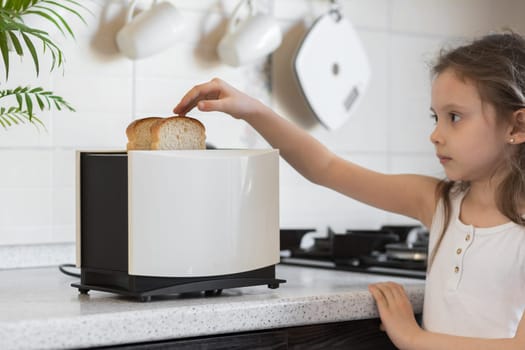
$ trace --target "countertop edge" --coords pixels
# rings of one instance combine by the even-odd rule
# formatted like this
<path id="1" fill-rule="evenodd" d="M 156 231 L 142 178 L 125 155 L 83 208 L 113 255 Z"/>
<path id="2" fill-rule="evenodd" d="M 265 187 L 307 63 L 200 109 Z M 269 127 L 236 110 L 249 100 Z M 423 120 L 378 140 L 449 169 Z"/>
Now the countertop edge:
<path id="1" fill-rule="evenodd" d="M 35 348 L 44 349 L 46 344 L 55 349 L 59 348 L 84 347 L 155 341 L 261 330 L 374 318 L 378 317 L 375 305 L 369 293 L 364 291 L 354 291 L 342 293 L 322 295 L 314 297 L 292 298 L 279 299 L 274 302 L 263 301 L 259 302 L 242 302 L 212 305 L 204 309 L 193 306 L 177 307 L 155 310 L 129 311 L 106 314 L 87 315 L 70 318 L 13 322 L 1 325 L 0 338 L 7 339 L 6 348 L 13 348 L 24 343 L 29 346 L 24 340 L 30 339 Z M 417 313 L 421 310 L 420 286 L 406 288 Z M 12 336 L 15 334 L 23 335 L 23 340 Z M 210 328 L 210 320 L 214 320 L 213 324 Z M 261 315 L 266 315 L 265 319 L 261 319 Z"/>

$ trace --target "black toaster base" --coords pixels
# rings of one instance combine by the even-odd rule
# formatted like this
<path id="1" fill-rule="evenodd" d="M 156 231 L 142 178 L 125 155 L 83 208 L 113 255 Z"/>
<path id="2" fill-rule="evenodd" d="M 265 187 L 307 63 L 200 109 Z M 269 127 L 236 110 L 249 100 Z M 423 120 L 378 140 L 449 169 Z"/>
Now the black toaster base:
<path id="1" fill-rule="evenodd" d="M 70 286 L 77 288 L 81 294 L 87 294 L 92 290 L 114 293 L 126 296 L 134 297 L 141 301 L 145 302 L 150 301 L 152 296 L 159 296 L 195 292 L 204 292 L 206 296 L 213 295 L 220 295 L 223 289 L 262 285 L 266 285 L 272 289 L 278 288 L 281 283 L 285 283 L 285 280 L 275 278 L 275 265 L 240 273 L 216 276 L 196 277 L 158 277 L 130 275 L 126 272 L 87 268 L 81 268 L 81 279 L 80 283 L 74 283 Z"/>

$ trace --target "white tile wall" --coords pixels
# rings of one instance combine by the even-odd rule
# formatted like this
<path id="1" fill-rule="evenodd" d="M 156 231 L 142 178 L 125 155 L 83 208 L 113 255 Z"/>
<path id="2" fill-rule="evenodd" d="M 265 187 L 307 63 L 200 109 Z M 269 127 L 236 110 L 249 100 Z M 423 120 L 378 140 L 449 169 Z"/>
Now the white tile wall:
<path id="1" fill-rule="evenodd" d="M 463 0 L 459 1 L 451 0 L 434 1 L 430 0 L 415 1 L 409 0 L 392 0 L 392 30 L 410 33 L 418 35 L 463 36 L 479 35 L 491 29 L 494 24 L 491 20 L 492 14 L 492 3 L 500 3 L 502 7 L 507 1 L 481 0 Z"/>
<path id="2" fill-rule="evenodd" d="M 390 81 L 392 88 L 390 92 L 390 124 L 390 142 L 389 146 L 391 152 L 411 152 L 415 150 L 433 153 L 433 147 L 429 140 L 429 136 L 433 128 L 434 124 L 430 116 L 430 75 L 429 71 L 430 61 L 434 53 L 438 51 L 443 40 L 434 37 L 393 34 L 390 37 L 390 44 L 392 51 L 390 58 Z"/>
<path id="3" fill-rule="evenodd" d="M 58 36 L 67 58 L 64 70 L 49 72 L 49 59 L 42 59 L 40 76 L 35 78 L 32 62 L 14 60 L 9 81 L 1 86 L 40 85 L 61 95 L 74 105 L 78 112 L 47 112 L 39 114 L 48 129 L 39 131 L 29 125 L 0 131 L 0 245 L 73 242 L 74 238 L 74 153 L 76 149 L 124 149 L 126 141 L 124 129 L 133 118 L 154 115 L 168 115 L 183 93 L 193 85 L 218 76 L 269 104 L 286 117 L 309 130 L 315 137 L 342 156 L 380 171 L 393 172 L 416 172 L 442 176 L 428 138 L 433 125 L 429 117 L 429 62 L 441 45 L 509 26 L 520 32 L 525 32 L 522 16 L 525 11 L 523 0 L 400 0 L 340 1 L 344 13 L 353 23 L 362 39 L 372 66 L 372 78 L 369 91 L 358 110 L 340 130 L 329 132 L 318 125 L 300 97 L 291 72 L 291 57 L 312 20 L 329 9 L 329 0 L 258 0 L 260 8 L 274 13 L 284 32 L 283 44 L 270 60 L 239 68 L 227 67 L 218 61 L 215 48 L 226 28 L 227 20 L 238 0 L 169 0 L 182 12 L 187 31 L 178 44 L 160 55 L 134 62 L 120 56 L 114 43 L 114 36 L 124 22 L 126 0 L 92 0 L 83 2 L 92 10 L 94 16 L 87 16 L 88 26 L 71 17 L 76 36 L 76 41 Z M 365 206 L 330 190 L 311 184 L 282 161 L 281 172 L 281 224 L 285 227 L 311 226 L 323 229 L 329 225 L 336 229 L 351 227 L 373 228 L 385 223 L 407 223 L 411 220 Z M 208 141 L 219 147 L 267 147 L 266 143 L 248 124 L 217 113 L 204 114 L 193 110 L 192 115 L 203 121 L 207 128 Z M 149 0 L 140 0 L 140 8 L 148 7 Z"/>

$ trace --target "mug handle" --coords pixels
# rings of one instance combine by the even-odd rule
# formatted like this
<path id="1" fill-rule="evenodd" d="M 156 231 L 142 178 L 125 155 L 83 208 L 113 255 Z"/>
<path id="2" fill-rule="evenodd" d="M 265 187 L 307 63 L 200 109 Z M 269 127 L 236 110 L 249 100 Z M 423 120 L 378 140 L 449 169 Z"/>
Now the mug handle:
<path id="1" fill-rule="evenodd" d="M 234 32 L 238 24 L 240 23 L 239 20 L 240 11 L 244 4 L 247 3 L 250 9 L 250 15 L 253 16 L 255 15 L 256 11 L 255 5 L 253 4 L 253 0 L 241 0 L 237 5 L 234 10 L 230 19 L 228 27 L 228 33 L 230 33 Z"/>
<path id="2" fill-rule="evenodd" d="M 130 5 L 127 11 L 126 18 L 126 23 L 128 23 L 132 20 L 133 16 L 138 0 L 132 0 Z M 151 7 L 155 6 L 157 4 L 157 0 L 153 0 L 152 3 Z"/>

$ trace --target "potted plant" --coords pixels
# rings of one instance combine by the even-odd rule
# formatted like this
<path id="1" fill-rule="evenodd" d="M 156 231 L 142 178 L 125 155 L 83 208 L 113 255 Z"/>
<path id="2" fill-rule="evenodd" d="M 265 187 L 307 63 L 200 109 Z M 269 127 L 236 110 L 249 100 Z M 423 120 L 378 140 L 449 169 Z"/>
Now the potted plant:
<path id="1" fill-rule="evenodd" d="M 77 1 L 71 0 L 0 0 L 0 52 L 5 72 L 5 77 L 0 77 L 0 81 L 9 79 L 10 55 L 14 54 L 25 57 L 30 56 L 34 64 L 35 72 L 38 77 L 40 70 L 39 54 L 51 55 L 52 61 L 51 70 L 60 67 L 65 63 L 63 53 L 59 46 L 54 42 L 49 33 L 41 29 L 31 27 L 24 22 L 24 16 L 33 15 L 50 23 L 66 36 L 75 37 L 71 28 L 64 17 L 64 13 L 73 15 L 85 23 L 83 16 L 79 13 L 79 9 L 88 10 Z M 28 122 L 36 126 L 45 126 L 35 114 L 35 110 L 43 111 L 53 109 L 61 110 L 64 108 L 74 112 L 73 107 L 61 97 L 41 87 L 18 86 L 12 89 L 0 88 L 0 125 L 5 129 Z M 7 105 L 3 105 L 7 101 Z"/>

